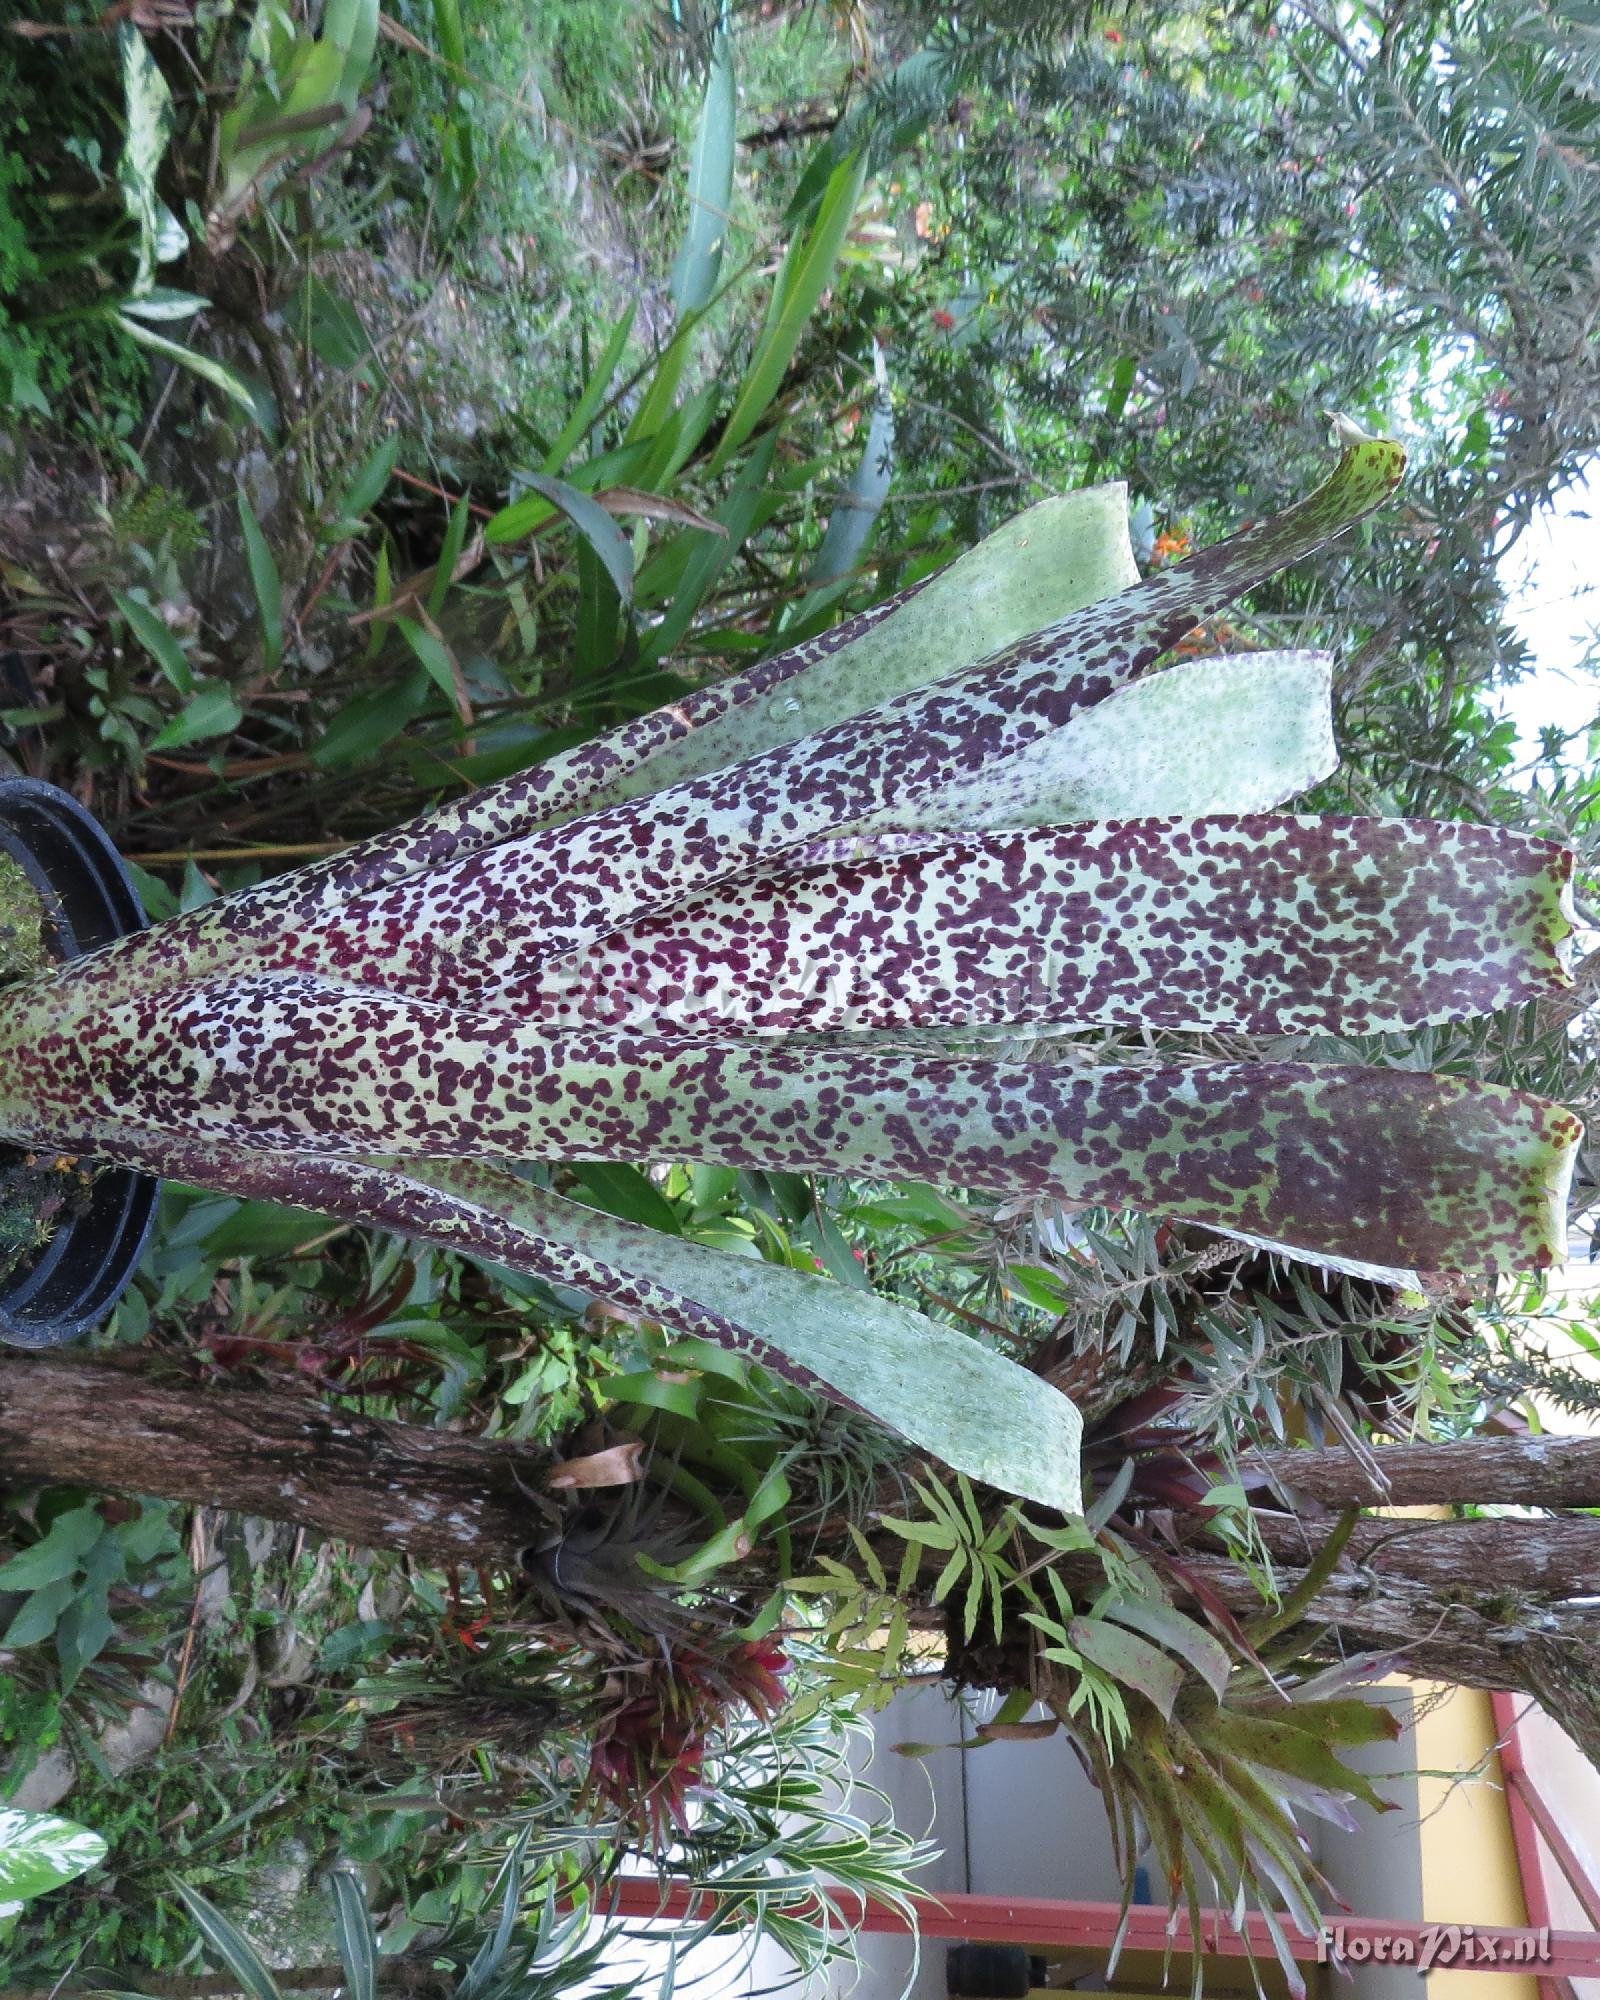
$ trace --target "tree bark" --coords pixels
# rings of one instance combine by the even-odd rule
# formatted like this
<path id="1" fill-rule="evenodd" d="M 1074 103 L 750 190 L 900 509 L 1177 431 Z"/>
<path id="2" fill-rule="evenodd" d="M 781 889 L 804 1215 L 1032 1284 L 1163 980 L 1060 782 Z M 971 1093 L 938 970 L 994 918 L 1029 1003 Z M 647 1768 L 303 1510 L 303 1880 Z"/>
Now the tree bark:
<path id="1" fill-rule="evenodd" d="M 1334 1660 L 1363 1650 L 1392 1656 L 1396 1664 L 1419 1677 L 1468 1687 L 1521 1691 L 1536 1698 L 1592 1761 L 1600 1762 L 1600 1608 L 1555 1600 L 1475 1593 L 1468 1579 L 1458 1579 L 1456 1596 L 1445 1599 L 1435 1585 L 1355 1567 L 1335 1572 L 1307 1609 L 1307 1620 L 1328 1629 L 1315 1651 Z M 1243 1619 L 1263 1608 L 1251 1577 L 1225 1557 L 1186 1558 L 1188 1568 Z M 1279 1569 L 1276 1582 L 1285 1596 L 1296 1587 L 1304 1572 Z"/>
<path id="2" fill-rule="evenodd" d="M 116 1363 L 0 1355 L 0 1475 L 14 1481 L 58 1481 L 224 1507 L 296 1524 L 355 1545 L 392 1549 L 431 1563 L 516 1568 L 524 1548 L 539 1537 L 550 1455 L 534 1447 L 380 1421 L 279 1391 L 210 1389 L 165 1381 Z M 1600 1748 L 1600 1608 L 1582 1601 L 1596 1592 L 1600 1522 L 1533 1520 L 1433 1522 L 1362 1521 L 1350 1555 L 1305 1611 L 1308 1624 L 1329 1627 L 1322 1649 L 1334 1656 L 1365 1649 L 1394 1655 L 1416 1674 L 1472 1687 L 1520 1689 L 1538 1698 L 1597 1762 Z M 1593 1495 L 1600 1440 L 1499 1438 L 1454 1445 L 1388 1448 L 1379 1454 L 1397 1498 L 1447 1501 L 1461 1492 L 1547 1504 Z M 1359 1462 L 1343 1451 L 1270 1454 L 1293 1465 L 1289 1485 L 1330 1503 L 1366 1500 Z M 1226 1555 L 1188 1548 L 1181 1566 L 1243 1618 L 1263 1609 L 1255 1578 Z M 1256 1518 L 1278 1556 L 1278 1588 L 1292 1592 L 1328 1523 L 1260 1511 Z M 1068 1588 L 1092 1594 L 1104 1580 L 1094 1558 L 1066 1557 L 1060 1567 Z"/>
<path id="3" fill-rule="evenodd" d="M 99 1362 L 14 1355 L 0 1350 L 0 1477 L 11 1482 L 60 1482 L 216 1506 L 302 1526 L 358 1546 L 399 1550 L 431 1563 L 512 1567 L 541 1529 L 539 1502 L 553 1460 L 536 1446 L 466 1436 L 374 1419 L 282 1391 L 202 1388 Z"/>
<path id="4" fill-rule="evenodd" d="M 1512 1596 L 1582 1597 L 1600 1594 L 1600 1519 L 1581 1515 L 1525 1518 L 1447 1519 L 1363 1518 L 1356 1523 L 1347 1546 L 1346 1559 L 1381 1576 L 1425 1584 L 1451 1602 L 1465 1587 Z M 1304 1567 L 1326 1539 L 1329 1522 L 1256 1509 L 1251 1524 L 1275 1560 Z M 1201 1546 L 1212 1540 L 1215 1530 L 1206 1518 L 1191 1514 L 1175 1518 L 1178 1535 Z"/>
<path id="5" fill-rule="evenodd" d="M 1320 1450 L 1286 1449 L 1254 1453 L 1246 1462 L 1247 1470 L 1262 1472 L 1290 1493 L 1334 1507 L 1450 1503 L 1507 1504 L 1552 1507 L 1600 1506 L 1600 1438 L 1483 1436 L 1457 1442 L 1378 1446 L 1372 1454 L 1388 1485 L 1377 1487 L 1359 1459 L 1341 1447 Z"/>

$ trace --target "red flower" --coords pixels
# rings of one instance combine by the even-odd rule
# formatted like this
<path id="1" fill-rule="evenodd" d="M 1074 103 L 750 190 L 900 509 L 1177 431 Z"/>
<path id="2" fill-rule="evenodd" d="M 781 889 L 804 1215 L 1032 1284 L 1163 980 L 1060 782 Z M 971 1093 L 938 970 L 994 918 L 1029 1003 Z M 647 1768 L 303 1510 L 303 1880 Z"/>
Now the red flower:
<path id="1" fill-rule="evenodd" d="M 934 324 L 942 330 L 947 331 L 954 330 L 956 323 L 954 316 L 947 311 L 940 309 L 934 309 L 930 315 Z"/>
<path id="2" fill-rule="evenodd" d="M 646 1829 L 658 1846 L 664 1844 L 671 1827 L 687 1830 L 687 1790 L 700 1780 L 710 1732 L 727 1721 L 732 1710 L 742 1705 L 763 1721 L 772 1719 L 788 1698 L 781 1676 L 790 1664 L 781 1649 L 767 1641 L 740 1642 L 725 1652 L 707 1652 L 685 1644 L 670 1659 L 653 1662 L 644 1671 L 645 1687 L 602 1720 L 593 1736 L 587 1780 L 590 1791 L 624 1820 Z"/>
<path id="3" fill-rule="evenodd" d="M 1123 33 L 1113 28 L 1107 28 L 1104 32 L 1106 40 L 1114 44 L 1121 44 L 1124 40 Z"/>

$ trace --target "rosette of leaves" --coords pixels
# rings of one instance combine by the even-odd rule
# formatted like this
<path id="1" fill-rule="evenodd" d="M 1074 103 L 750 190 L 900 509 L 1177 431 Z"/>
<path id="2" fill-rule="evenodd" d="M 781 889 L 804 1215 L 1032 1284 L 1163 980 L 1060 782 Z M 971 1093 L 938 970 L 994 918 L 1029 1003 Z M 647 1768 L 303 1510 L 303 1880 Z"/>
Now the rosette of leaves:
<path id="1" fill-rule="evenodd" d="M 1153 1211 L 1360 1270 L 1473 1271 L 1542 1267 L 1557 1255 L 1578 1121 L 1556 1104 L 1456 1077 L 1279 1061 L 1127 1068 L 992 1060 L 983 1038 L 1095 1023 L 1359 1035 L 1461 1018 L 1556 989 L 1570 860 L 1555 846 L 1492 828 L 1273 814 L 1332 764 L 1327 658 L 1295 652 L 1155 666 L 1195 626 L 1380 505 L 1402 474 L 1397 445 L 1350 436 L 1332 477 L 1288 511 L 1137 582 L 1118 489 L 1096 489 L 1036 507 L 940 574 L 827 634 L 378 839 L 163 924 L 0 998 L 0 1136 L 395 1228 L 612 1299 L 680 1335 L 731 1344 L 848 1399 L 968 1476 L 1071 1513 L 1080 1507 L 1077 1417 L 1066 1397 L 996 1352 L 901 1303 L 604 1216 L 517 1177 L 507 1163 L 686 1158 L 742 1168 L 859 1173 Z"/>
<path id="2" fill-rule="evenodd" d="M 1035 1695 L 1070 1732 L 1105 1801 L 1125 1889 L 1123 1923 L 1131 1908 L 1135 1864 L 1146 1849 L 1162 1877 L 1171 1918 L 1186 1910 L 1192 1939 L 1201 1937 L 1201 1906 L 1218 1904 L 1240 1931 L 1251 1907 L 1260 1915 L 1294 1994 L 1305 1992 L 1283 1925 L 1284 1916 L 1304 1937 L 1317 1935 L 1323 1901 L 1338 1899 L 1312 1858 L 1297 1821 L 1305 1814 L 1357 1831 L 1350 1807 L 1358 1801 L 1380 1812 L 1395 1809 L 1339 1753 L 1399 1737 L 1400 1720 L 1379 1701 L 1339 1692 L 1382 1673 L 1382 1664 L 1360 1659 L 1320 1672 L 1301 1663 L 1308 1643 L 1302 1614 L 1337 1565 L 1355 1517 L 1352 1513 L 1331 1537 L 1299 1585 L 1279 1606 L 1231 1633 L 1231 1646 L 1158 1595 L 1116 1586 L 1078 1615 L 1052 1571 L 1053 1611 L 1027 1614 L 1036 1634 L 1029 1706 Z M 1201 1956 L 1194 1952 L 1193 1992 L 1201 1991 Z"/>

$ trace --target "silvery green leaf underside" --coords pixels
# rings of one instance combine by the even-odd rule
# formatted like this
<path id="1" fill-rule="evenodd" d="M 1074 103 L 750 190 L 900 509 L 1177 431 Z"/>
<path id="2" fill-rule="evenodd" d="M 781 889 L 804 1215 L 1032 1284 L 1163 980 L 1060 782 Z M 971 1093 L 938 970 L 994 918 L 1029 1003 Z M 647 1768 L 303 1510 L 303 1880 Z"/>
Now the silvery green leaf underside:
<path id="1" fill-rule="evenodd" d="M 510 1174 L 467 1161 L 347 1160 L 265 1153 L 126 1128 L 105 1150 L 117 1160 L 225 1192 L 269 1198 L 401 1232 L 630 1307 L 680 1336 L 707 1339 L 752 1355 L 778 1374 L 858 1407 L 917 1446 L 970 1477 L 1068 1514 L 1081 1512 L 1080 1417 L 1061 1392 L 995 1350 L 894 1301 L 782 1266 L 734 1255 L 644 1229 L 527 1185 Z"/>

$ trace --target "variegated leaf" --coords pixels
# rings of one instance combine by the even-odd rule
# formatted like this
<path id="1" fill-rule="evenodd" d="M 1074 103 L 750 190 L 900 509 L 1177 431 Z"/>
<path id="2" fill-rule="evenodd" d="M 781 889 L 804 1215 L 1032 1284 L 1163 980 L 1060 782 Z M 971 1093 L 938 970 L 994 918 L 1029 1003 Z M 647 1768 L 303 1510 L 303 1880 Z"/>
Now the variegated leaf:
<path id="1" fill-rule="evenodd" d="M 126 1128 L 103 1149 L 106 1157 L 227 1193 L 258 1195 L 396 1230 L 622 1304 L 680 1334 L 748 1352 L 774 1372 L 859 1408 L 960 1472 L 1067 1514 L 1081 1512 L 1080 1417 L 1062 1392 L 993 1349 L 891 1300 L 806 1273 L 670 1237 L 584 1207 L 472 1162 L 360 1161 L 262 1153 Z"/>
<path id="2" fill-rule="evenodd" d="M 601 1028 L 662 1035 L 1010 1025 L 1143 1024 L 1155 1029 L 1231 1028 L 1256 1033 L 1380 1033 L 1467 1017 L 1556 992 L 1565 978 L 1556 949 L 1569 932 L 1570 854 L 1550 843 L 1475 824 L 1260 815 L 1182 820 L 1136 820 L 944 841 L 849 841 L 801 851 L 794 871 L 748 877 L 615 934 L 527 979 L 457 987 L 457 1001 L 503 1009 L 550 1030 Z"/>
<path id="3" fill-rule="evenodd" d="M 553 1039 L 511 1020 L 284 975 L 139 1000 L 46 1025 L 8 1057 L 20 1087 L 5 1113 L 10 1137 L 95 1149 L 122 1124 L 263 1149 L 564 1160 L 675 1157 L 757 1168 L 855 1172 L 1164 1213 L 1277 1241 L 1315 1255 L 1432 1271 L 1544 1268 L 1563 1250 L 1565 1192 L 1581 1127 L 1571 1112 L 1529 1095 L 1450 1076 L 1279 1063 L 1104 1070 L 593 1035 Z"/>
<path id="4" fill-rule="evenodd" d="M 388 832 L 172 922 L 134 944 L 112 947 L 104 959 L 120 969 L 119 986 L 172 983 L 234 962 L 286 932 L 310 928 L 350 897 L 462 859 L 574 814 L 617 804 L 785 743 L 970 666 L 1063 615 L 1123 590 L 1137 578 L 1126 527 L 1125 489 L 1119 484 L 1086 489 L 1038 503 L 935 574 L 841 624 L 720 682 L 709 684 L 585 743 Z"/>
<path id="5" fill-rule="evenodd" d="M 144 987 L 267 951 L 278 962 L 330 970 L 363 983 L 448 998 L 466 966 L 479 983 L 578 949 L 619 924 L 664 907 L 844 826 L 904 814 L 1016 756 L 1141 674 L 1192 625 L 1350 526 L 1392 492 L 1405 460 L 1397 444 L 1368 440 L 1347 449 L 1330 480 L 1297 505 L 1126 591 L 1068 616 L 980 665 L 717 771 L 521 839 L 505 837 L 516 815 L 486 804 L 473 839 L 502 843 L 449 862 L 457 837 L 441 825 L 422 837 L 440 864 L 346 901 L 327 919 L 329 877 L 307 874 L 264 928 L 259 904 L 222 902 L 206 913 L 207 943 L 186 923 L 164 925 L 140 943 L 81 963 L 68 977 L 113 991 Z"/>

